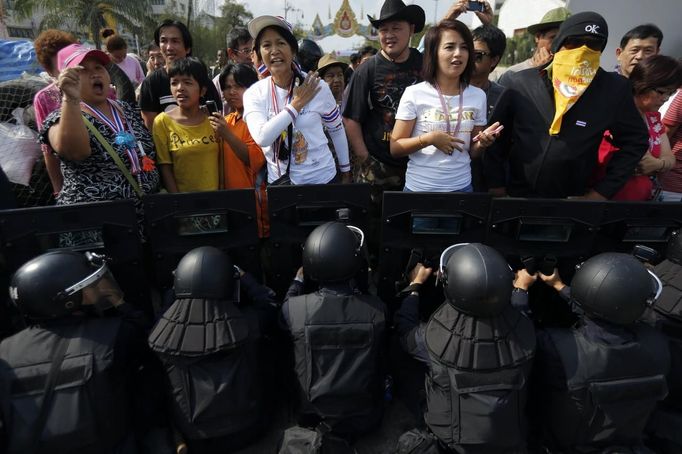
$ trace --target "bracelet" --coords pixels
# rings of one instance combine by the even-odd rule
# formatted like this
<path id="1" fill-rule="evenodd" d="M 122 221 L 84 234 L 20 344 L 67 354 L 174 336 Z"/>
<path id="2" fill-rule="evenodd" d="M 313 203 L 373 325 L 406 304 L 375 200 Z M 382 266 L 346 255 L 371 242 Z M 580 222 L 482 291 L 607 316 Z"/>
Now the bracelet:
<path id="1" fill-rule="evenodd" d="M 422 140 L 422 135 L 419 135 L 418 138 L 420 148 L 424 148 L 425 146 L 425 145 Z"/>
<path id="2" fill-rule="evenodd" d="M 62 103 L 64 103 L 74 105 L 80 105 L 80 100 L 72 99 L 69 98 L 65 96 L 63 97 L 62 98 Z"/>
<path id="3" fill-rule="evenodd" d="M 661 162 L 661 166 L 659 170 L 657 171 L 660 173 L 665 171 L 666 164 L 665 160 L 661 159 L 660 158 Z"/>

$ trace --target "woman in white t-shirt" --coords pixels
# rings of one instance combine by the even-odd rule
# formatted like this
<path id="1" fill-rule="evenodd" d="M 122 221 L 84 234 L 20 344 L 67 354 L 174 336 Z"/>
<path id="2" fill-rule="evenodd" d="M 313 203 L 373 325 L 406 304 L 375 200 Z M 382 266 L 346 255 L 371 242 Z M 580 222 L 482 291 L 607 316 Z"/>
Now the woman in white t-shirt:
<path id="1" fill-rule="evenodd" d="M 297 51 L 298 46 L 289 24 L 280 18 L 272 16 L 261 16 L 252 20 L 248 25 L 249 32 L 254 39 L 254 49 L 271 74 L 253 85 L 244 93 L 244 119 L 255 142 L 262 148 L 267 161 L 268 183 L 272 183 L 288 174 L 292 184 L 322 184 L 340 182 L 350 182 L 350 167 L 348 145 L 340 113 L 330 89 L 325 82 L 321 82 L 317 73 L 303 74 L 295 64 L 293 58 Z M 333 142 L 339 165 L 338 171 L 325 134 L 325 129 Z"/>
<path id="2" fill-rule="evenodd" d="M 400 100 L 390 144 L 391 154 L 395 157 L 409 156 L 404 190 L 418 192 L 472 192 L 470 160 L 483 152 L 484 148 L 491 145 L 499 132 L 498 122 L 485 129 L 487 105 L 485 92 L 469 84 L 474 62 L 472 35 L 466 25 L 456 20 L 445 20 L 428 31 L 425 40 L 425 52 L 423 66 L 423 82 L 406 88 Z"/>

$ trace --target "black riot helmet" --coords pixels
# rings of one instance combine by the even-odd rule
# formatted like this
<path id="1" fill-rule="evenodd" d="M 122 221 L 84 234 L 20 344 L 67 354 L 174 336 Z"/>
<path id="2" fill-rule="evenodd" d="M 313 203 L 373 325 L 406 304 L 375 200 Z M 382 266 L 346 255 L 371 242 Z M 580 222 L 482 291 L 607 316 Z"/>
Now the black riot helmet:
<path id="1" fill-rule="evenodd" d="M 514 276 L 512 271 L 508 264 L 501 254 L 491 247 L 478 243 L 462 243 L 451 246 L 445 250 L 441 256 L 439 270 L 444 289 L 445 296 L 450 303 L 461 312 L 478 317 L 493 317 L 499 315 L 510 302 Z"/>
<path id="2" fill-rule="evenodd" d="M 349 280 L 355 276 L 362 266 L 362 248 L 364 241 L 364 235 L 360 229 L 337 222 L 329 222 L 315 228 L 308 237 L 304 245 L 302 261 L 305 276 L 322 283 L 341 282 Z"/>
<path id="3" fill-rule="evenodd" d="M 628 325 L 634 323 L 642 314 L 648 305 L 652 304 L 660 293 L 662 285 L 656 276 L 647 270 L 641 262 L 629 254 L 617 253 L 602 253 L 591 258 L 580 265 L 571 282 L 571 298 L 582 307 L 588 317 L 603 320 L 620 325 Z"/>
<path id="4" fill-rule="evenodd" d="M 65 250 L 46 253 L 35 258 L 26 263 L 14 274 L 10 286 L 10 295 L 13 302 L 26 317 L 33 320 L 44 320 L 64 317 L 85 306 L 94 306 L 102 311 L 123 300 L 123 294 L 109 271 L 103 256 L 89 252 L 81 253 Z"/>
<path id="5" fill-rule="evenodd" d="M 305 73 L 316 70 L 318 62 L 324 53 L 318 44 L 311 39 L 305 38 L 300 41 L 298 47 L 297 60 L 301 66 L 302 69 Z"/>
<path id="6" fill-rule="evenodd" d="M 667 246 L 666 253 L 666 259 L 675 263 L 682 266 L 682 235 L 680 230 L 677 231 L 673 232 L 669 239 Z"/>
<path id="7" fill-rule="evenodd" d="M 208 246 L 203 246 L 190 251 L 180 260 L 174 273 L 174 291 L 177 298 L 195 298 L 232 300 L 235 286 L 235 269 L 228 255 L 216 248 Z"/>

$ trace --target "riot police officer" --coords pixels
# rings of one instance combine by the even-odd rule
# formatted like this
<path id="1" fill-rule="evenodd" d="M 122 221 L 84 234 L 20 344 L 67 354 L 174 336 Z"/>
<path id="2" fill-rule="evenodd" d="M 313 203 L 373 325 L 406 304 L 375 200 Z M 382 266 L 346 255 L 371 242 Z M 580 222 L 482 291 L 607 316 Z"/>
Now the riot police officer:
<path id="1" fill-rule="evenodd" d="M 525 453 L 526 422 L 524 415 L 527 396 L 527 385 L 535 350 L 535 332 L 531 321 L 511 305 L 513 274 L 504 258 L 488 245 L 476 244 L 455 244 L 443 251 L 439 267 L 446 300 L 433 314 L 427 324 L 419 323 L 419 290 L 431 273 L 431 269 L 418 264 L 411 276 L 412 280 L 396 317 L 396 328 L 408 353 L 429 364 L 426 381 L 427 409 L 425 416 L 426 424 L 446 450 L 461 453 Z"/>
<path id="2" fill-rule="evenodd" d="M 666 340 L 655 330 L 638 321 L 647 306 L 654 301 L 657 291 L 657 278 L 632 256 L 618 253 L 603 253 L 589 259 L 581 265 L 573 278 L 570 289 L 566 289 L 557 274 L 542 279 L 569 297 L 582 312 L 576 324 L 569 328 L 549 328 L 538 333 L 538 355 L 536 361 L 538 378 L 533 397 L 540 403 L 540 419 L 547 449 L 551 452 L 606 452 L 631 453 L 642 452 L 642 439 L 645 426 L 656 405 L 667 393 L 665 376 L 669 369 L 669 354 Z"/>
<path id="3" fill-rule="evenodd" d="M 670 238 L 665 255 L 666 259 L 654 267 L 654 271 L 660 278 L 663 284 L 662 294 L 646 312 L 643 318 L 647 323 L 653 326 L 667 338 L 670 350 L 671 367 L 668 379 L 669 394 L 664 401 L 660 403 L 656 411 L 649 422 L 647 431 L 651 438 L 651 446 L 659 453 L 665 454 L 682 453 L 682 392 L 682 236 L 678 230 Z"/>
<path id="4" fill-rule="evenodd" d="M 123 294 L 110 272 L 102 256 L 65 251 L 57 251 L 41 255 L 24 264 L 13 276 L 9 295 L 27 320 L 28 327 L 0 344 L 0 398 L 4 440 L 3 453 L 137 453 L 131 427 L 134 423 L 130 407 L 134 398 L 133 376 L 140 366 L 146 347 L 144 342 L 143 319 L 123 298 Z M 98 316 L 115 307 L 120 315 L 111 317 Z"/>
<path id="5" fill-rule="evenodd" d="M 379 424 L 382 414 L 382 408 L 384 379 L 382 361 L 385 352 L 386 306 L 377 297 L 361 293 L 354 284 L 356 274 L 365 264 L 364 235 L 360 229 L 337 222 L 329 222 L 314 229 L 304 243 L 302 268 L 290 288 L 281 313 L 294 340 L 295 367 L 301 398 L 301 416 L 299 424 L 313 428 L 323 421 L 336 434 L 351 440 Z M 304 295 L 303 276 L 317 282 L 320 290 Z"/>
<path id="6" fill-rule="evenodd" d="M 233 266 L 230 257 L 215 247 L 199 247 L 188 252 L 180 261 L 174 273 L 175 301 L 164 313 L 149 335 L 149 344 L 164 364 L 169 381 L 173 421 L 181 433 L 191 453 L 230 452 L 247 444 L 263 431 L 266 413 L 259 355 L 259 346 L 264 333 L 274 324 L 277 308 L 271 291 L 256 282 L 254 277 Z M 240 285 L 253 304 L 248 306 L 240 303 Z"/>

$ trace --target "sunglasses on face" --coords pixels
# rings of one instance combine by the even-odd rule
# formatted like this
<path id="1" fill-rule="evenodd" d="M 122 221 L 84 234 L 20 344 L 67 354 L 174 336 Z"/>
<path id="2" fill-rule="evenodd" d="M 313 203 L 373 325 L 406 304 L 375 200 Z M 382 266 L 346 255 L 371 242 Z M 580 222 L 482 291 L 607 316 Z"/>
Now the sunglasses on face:
<path id="1" fill-rule="evenodd" d="M 563 43 L 563 47 L 570 49 L 575 49 L 584 46 L 586 46 L 592 50 L 601 51 L 603 46 L 604 41 L 600 38 L 591 37 L 587 36 L 580 36 L 576 37 L 570 37 L 565 39 Z"/>

